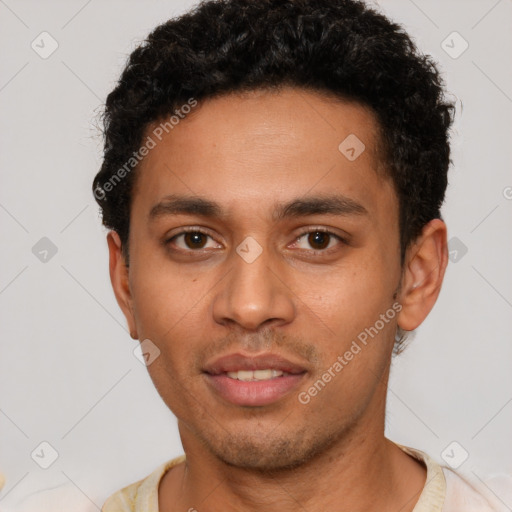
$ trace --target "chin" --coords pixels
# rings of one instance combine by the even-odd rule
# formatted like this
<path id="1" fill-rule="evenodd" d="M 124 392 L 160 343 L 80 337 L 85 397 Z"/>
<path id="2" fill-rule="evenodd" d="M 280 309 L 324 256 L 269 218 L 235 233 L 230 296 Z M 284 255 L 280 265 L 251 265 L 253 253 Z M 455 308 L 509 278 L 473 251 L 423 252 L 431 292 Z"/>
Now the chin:
<path id="1" fill-rule="evenodd" d="M 331 436 L 327 439 L 308 439 L 305 433 L 296 433 L 293 438 L 271 438 L 269 434 L 262 437 L 238 436 L 232 436 L 224 441 L 213 443 L 206 441 L 211 452 L 220 460 L 229 466 L 258 472 L 277 473 L 294 469 L 304 464 L 326 449 L 330 444 Z"/>

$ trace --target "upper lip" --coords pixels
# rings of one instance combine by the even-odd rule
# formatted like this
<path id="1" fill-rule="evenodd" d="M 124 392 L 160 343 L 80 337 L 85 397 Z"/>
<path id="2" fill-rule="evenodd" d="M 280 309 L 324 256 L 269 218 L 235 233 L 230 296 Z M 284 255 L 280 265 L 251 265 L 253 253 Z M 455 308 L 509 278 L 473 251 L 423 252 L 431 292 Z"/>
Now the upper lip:
<path id="1" fill-rule="evenodd" d="M 298 364 L 292 362 L 279 355 L 270 353 L 253 356 L 245 355 L 241 353 L 235 353 L 220 357 L 207 364 L 204 369 L 205 372 L 212 375 L 218 375 L 227 372 L 232 372 L 240 370 L 252 371 L 270 369 L 280 370 L 286 373 L 297 374 L 303 373 L 307 370 Z"/>

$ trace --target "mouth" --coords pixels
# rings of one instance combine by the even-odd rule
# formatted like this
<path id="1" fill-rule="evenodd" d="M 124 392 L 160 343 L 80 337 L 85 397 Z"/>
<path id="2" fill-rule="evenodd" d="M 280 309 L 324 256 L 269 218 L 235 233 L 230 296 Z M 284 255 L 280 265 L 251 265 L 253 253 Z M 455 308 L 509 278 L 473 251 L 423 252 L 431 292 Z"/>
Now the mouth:
<path id="1" fill-rule="evenodd" d="M 234 354 L 217 359 L 202 371 L 212 392 L 231 404 L 242 406 L 264 406 L 278 401 L 298 387 L 307 372 L 302 366 L 274 354 L 261 355 L 257 357 L 249 357 L 242 354 Z"/>
<path id="2" fill-rule="evenodd" d="M 231 374 L 236 373 L 236 377 L 231 376 L 226 373 L 212 375 L 205 373 L 206 379 L 214 393 L 219 395 L 225 400 L 233 404 L 240 406 L 263 406 L 271 404 L 281 399 L 299 386 L 306 372 L 298 374 L 285 374 L 280 371 L 281 375 L 268 378 L 254 378 L 252 374 L 261 372 L 251 372 L 243 371 L 241 372 L 228 372 Z M 271 370 L 262 370 L 265 374 L 273 372 Z M 238 377 L 240 373 L 244 374 L 241 379 Z"/>
<path id="3" fill-rule="evenodd" d="M 238 380 L 246 382 L 259 381 L 269 380 L 280 377 L 285 376 L 292 375 L 292 373 L 285 372 L 280 370 L 272 369 L 264 369 L 260 370 L 254 370 L 256 371 L 246 370 L 230 371 L 225 373 L 229 378 Z"/>

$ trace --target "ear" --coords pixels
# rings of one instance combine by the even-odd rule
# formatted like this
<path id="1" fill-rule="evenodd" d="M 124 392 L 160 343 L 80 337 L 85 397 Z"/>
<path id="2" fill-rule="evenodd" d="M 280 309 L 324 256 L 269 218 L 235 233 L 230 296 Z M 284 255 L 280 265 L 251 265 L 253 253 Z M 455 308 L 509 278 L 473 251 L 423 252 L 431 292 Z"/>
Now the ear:
<path id="1" fill-rule="evenodd" d="M 122 244 L 118 233 L 114 231 L 110 231 L 107 236 L 107 240 L 109 252 L 109 269 L 111 282 L 116 299 L 126 318 L 130 332 L 130 336 L 134 339 L 138 339 L 138 337 L 133 310 L 131 293 L 129 285 L 129 272 L 122 251 Z"/>
<path id="2" fill-rule="evenodd" d="M 425 225 L 420 235 L 407 251 L 406 254 L 401 286 L 398 299 L 402 307 L 397 319 L 399 327 L 407 331 L 411 331 L 417 328 L 425 319 L 435 304 L 440 291 L 448 261 L 447 232 L 445 223 L 440 219 L 435 219 Z"/>

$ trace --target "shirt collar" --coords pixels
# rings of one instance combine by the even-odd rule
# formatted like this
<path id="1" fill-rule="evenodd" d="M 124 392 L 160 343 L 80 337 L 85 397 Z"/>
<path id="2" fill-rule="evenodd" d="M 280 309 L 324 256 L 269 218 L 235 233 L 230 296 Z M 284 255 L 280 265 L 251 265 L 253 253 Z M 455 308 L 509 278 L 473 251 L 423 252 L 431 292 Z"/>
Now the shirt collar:
<path id="1" fill-rule="evenodd" d="M 412 512 L 441 512 L 445 498 L 446 492 L 446 480 L 441 466 L 438 464 L 425 453 L 421 451 L 394 443 L 407 454 L 425 464 L 427 471 L 426 481 L 424 487 Z"/>

